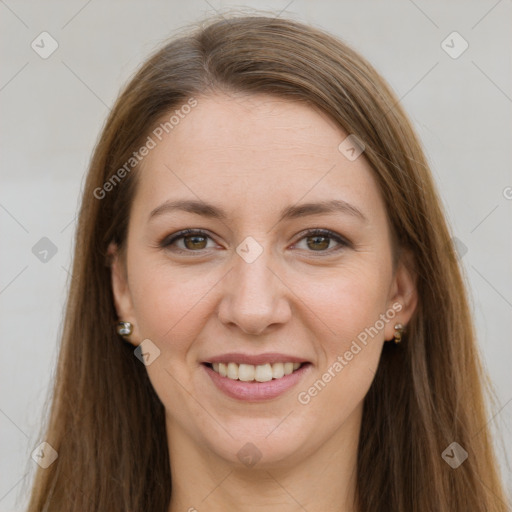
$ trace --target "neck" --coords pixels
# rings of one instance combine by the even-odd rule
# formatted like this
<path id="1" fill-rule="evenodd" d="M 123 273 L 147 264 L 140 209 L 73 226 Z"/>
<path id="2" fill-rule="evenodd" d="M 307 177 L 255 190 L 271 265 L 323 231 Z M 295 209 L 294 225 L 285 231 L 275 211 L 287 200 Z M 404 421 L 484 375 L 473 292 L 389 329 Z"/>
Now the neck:
<path id="1" fill-rule="evenodd" d="M 169 444 L 172 480 L 172 494 L 169 512 L 188 512 L 236 510 L 240 512 L 253 512 L 261 509 L 288 512 L 303 510 L 310 512 L 323 512 L 327 510 L 341 512 L 356 512 L 354 501 L 356 486 L 357 448 L 361 419 L 361 410 L 357 409 L 347 420 L 327 441 L 310 453 L 301 453 L 300 459 L 294 454 L 289 459 L 263 465 L 258 463 L 251 467 L 246 467 L 218 455 L 205 445 L 201 445 L 186 431 L 167 419 L 167 432 Z"/>

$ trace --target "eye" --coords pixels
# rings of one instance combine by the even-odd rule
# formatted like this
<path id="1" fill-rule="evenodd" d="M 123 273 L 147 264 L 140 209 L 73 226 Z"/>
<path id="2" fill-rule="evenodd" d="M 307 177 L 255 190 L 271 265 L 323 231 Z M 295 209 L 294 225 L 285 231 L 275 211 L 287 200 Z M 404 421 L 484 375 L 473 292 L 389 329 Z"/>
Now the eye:
<path id="1" fill-rule="evenodd" d="M 306 250 L 309 252 L 334 252 L 350 245 L 349 242 L 344 239 L 339 235 L 329 230 L 323 229 L 313 229 L 307 231 L 299 241 L 299 242 L 306 241 Z M 339 246 L 332 249 L 331 243 L 334 242 Z M 297 247 L 299 244 L 295 244 Z"/>
<path id="2" fill-rule="evenodd" d="M 170 246 L 176 245 L 179 252 L 196 252 L 214 247 L 207 247 L 207 241 L 212 238 L 205 232 L 201 230 L 191 229 L 186 229 L 165 238 L 159 245 L 163 248 L 170 248 Z M 177 242 L 183 242 L 183 244 L 177 244 Z"/>
<path id="3" fill-rule="evenodd" d="M 315 252 L 330 253 L 335 252 L 351 245 L 349 242 L 339 235 L 329 230 L 316 228 L 306 231 L 298 243 L 293 245 L 308 252 Z M 196 229 L 186 229 L 171 235 L 163 239 L 160 243 L 160 247 L 179 252 L 199 252 L 205 250 L 214 248 L 214 246 L 208 246 L 208 240 L 212 240 L 210 236 L 204 231 Z M 298 247 L 302 241 L 306 242 L 306 247 Z M 334 242 L 338 247 L 332 247 Z"/>

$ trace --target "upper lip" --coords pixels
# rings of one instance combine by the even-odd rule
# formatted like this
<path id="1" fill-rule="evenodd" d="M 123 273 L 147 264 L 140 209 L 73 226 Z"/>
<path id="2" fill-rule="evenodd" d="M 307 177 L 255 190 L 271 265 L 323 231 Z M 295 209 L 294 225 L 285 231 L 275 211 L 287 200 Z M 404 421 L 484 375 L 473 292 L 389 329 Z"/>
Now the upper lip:
<path id="1" fill-rule="evenodd" d="M 243 364 L 260 365 L 268 363 L 272 364 L 280 362 L 284 363 L 289 362 L 305 363 L 308 362 L 304 358 L 280 353 L 266 353 L 254 355 L 239 353 L 228 353 L 212 357 L 204 361 L 204 363 L 226 363 L 233 362 L 239 364 Z"/>

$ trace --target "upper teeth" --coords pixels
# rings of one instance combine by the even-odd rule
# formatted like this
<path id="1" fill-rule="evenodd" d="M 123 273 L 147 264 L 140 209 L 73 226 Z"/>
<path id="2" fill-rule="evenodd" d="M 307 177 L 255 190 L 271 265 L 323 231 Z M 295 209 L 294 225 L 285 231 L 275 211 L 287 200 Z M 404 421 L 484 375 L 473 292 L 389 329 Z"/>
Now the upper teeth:
<path id="1" fill-rule="evenodd" d="M 301 363 L 296 363 L 288 362 L 284 363 L 280 362 L 272 364 L 269 363 L 261 365 L 239 364 L 232 362 L 227 363 L 212 363 L 213 369 L 222 376 L 235 380 L 246 381 L 266 382 L 273 379 L 277 379 L 290 374 L 301 366 Z"/>

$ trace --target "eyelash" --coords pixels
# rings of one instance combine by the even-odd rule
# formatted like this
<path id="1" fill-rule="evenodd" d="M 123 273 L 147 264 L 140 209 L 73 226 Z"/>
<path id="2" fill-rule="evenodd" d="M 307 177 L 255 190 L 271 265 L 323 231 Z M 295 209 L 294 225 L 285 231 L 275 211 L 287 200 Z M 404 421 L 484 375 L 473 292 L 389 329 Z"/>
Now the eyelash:
<path id="1" fill-rule="evenodd" d="M 331 254 L 347 247 L 351 246 L 350 242 L 334 232 L 326 229 L 313 228 L 304 232 L 297 243 L 306 238 L 313 237 L 324 237 L 333 240 L 339 244 L 339 247 L 334 249 L 328 249 L 324 251 L 307 251 L 313 253 L 326 253 Z M 212 239 L 207 232 L 199 229 L 186 229 L 166 237 L 159 243 L 159 247 L 167 249 L 174 243 L 189 236 L 200 236 Z M 200 253 L 208 249 L 201 249 L 196 251 L 185 249 L 178 249 L 174 252 L 185 253 Z"/>

